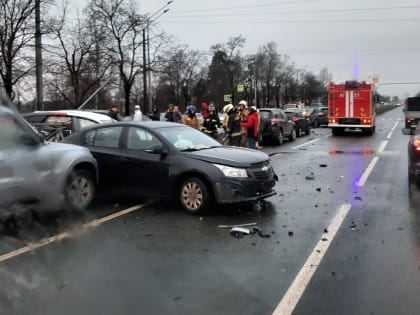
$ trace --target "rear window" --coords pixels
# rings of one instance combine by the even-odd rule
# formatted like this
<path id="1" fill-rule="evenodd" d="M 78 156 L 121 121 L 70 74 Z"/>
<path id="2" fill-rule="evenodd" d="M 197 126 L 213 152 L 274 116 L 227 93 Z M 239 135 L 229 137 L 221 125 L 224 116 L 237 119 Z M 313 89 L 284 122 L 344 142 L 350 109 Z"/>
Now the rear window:
<path id="1" fill-rule="evenodd" d="M 259 112 L 260 118 L 265 119 L 271 119 L 272 115 L 273 116 L 271 111 L 264 110 Z"/>
<path id="2" fill-rule="evenodd" d="M 420 111 L 420 97 L 412 97 L 407 99 L 407 111 Z"/>

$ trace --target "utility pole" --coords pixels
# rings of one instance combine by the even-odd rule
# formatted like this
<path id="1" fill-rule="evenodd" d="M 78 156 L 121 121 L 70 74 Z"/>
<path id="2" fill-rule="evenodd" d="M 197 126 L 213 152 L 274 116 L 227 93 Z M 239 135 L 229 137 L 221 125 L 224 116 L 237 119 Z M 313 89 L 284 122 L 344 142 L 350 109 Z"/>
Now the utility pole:
<path id="1" fill-rule="evenodd" d="M 151 90 L 152 84 L 151 79 L 152 81 L 152 76 L 151 78 L 152 72 L 151 68 L 150 53 L 150 38 L 149 34 L 150 28 L 149 29 L 150 24 L 150 20 L 148 18 L 147 23 L 147 65 L 148 83 L 148 95 L 149 97 L 148 101 L 149 109 L 148 107 L 149 112 L 152 112 L 153 104 L 153 99 Z"/>
<path id="2" fill-rule="evenodd" d="M 143 98 L 144 104 L 143 111 L 146 111 L 148 108 L 148 94 L 147 71 L 147 64 L 146 45 L 146 31 L 147 27 L 142 30 L 143 42 Z"/>
<path id="3" fill-rule="evenodd" d="M 41 0 L 35 0 L 35 48 L 36 70 L 36 110 L 44 110 L 43 94 L 43 90 L 42 57 L 42 51 L 41 30 L 40 7 Z"/>

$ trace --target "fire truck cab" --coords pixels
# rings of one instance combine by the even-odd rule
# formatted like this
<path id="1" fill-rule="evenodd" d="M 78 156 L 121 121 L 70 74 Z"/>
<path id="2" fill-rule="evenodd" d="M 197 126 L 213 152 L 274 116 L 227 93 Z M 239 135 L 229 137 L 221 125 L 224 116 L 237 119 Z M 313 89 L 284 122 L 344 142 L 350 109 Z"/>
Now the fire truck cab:
<path id="1" fill-rule="evenodd" d="M 360 129 L 365 135 L 372 135 L 375 131 L 375 112 L 373 99 L 374 91 L 374 85 L 370 83 L 354 81 L 348 81 L 343 84 L 338 84 L 330 83 L 328 86 L 328 106 L 329 110 L 328 125 L 332 130 L 333 135 L 339 135 L 345 132 L 346 129 Z"/>

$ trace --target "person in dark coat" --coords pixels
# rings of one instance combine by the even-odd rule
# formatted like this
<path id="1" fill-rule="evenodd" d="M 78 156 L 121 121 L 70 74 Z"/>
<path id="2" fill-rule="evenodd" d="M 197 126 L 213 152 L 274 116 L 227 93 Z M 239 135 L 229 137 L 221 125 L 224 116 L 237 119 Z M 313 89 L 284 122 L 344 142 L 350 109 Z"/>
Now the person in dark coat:
<path id="1" fill-rule="evenodd" d="M 160 121 L 160 113 L 157 108 L 158 107 L 154 106 L 151 113 L 150 112 L 149 118 L 152 120 L 156 121 Z"/>
<path id="2" fill-rule="evenodd" d="M 227 104 L 223 109 L 223 111 L 227 117 L 225 124 L 226 129 L 225 132 L 225 140 L 226 138 L 228 140 L 227 144 L 233 146 L 238 146 L 238 148 L 241 144 L 241 140 L 242 136 L 241 131 L 241 126 L 239 116 L 237 112 L 232 104 Z"/>

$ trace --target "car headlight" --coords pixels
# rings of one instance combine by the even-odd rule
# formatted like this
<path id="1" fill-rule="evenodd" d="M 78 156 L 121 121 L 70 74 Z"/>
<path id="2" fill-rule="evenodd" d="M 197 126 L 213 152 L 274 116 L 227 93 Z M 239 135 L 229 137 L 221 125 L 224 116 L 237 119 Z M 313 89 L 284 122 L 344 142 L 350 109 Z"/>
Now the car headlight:
<path id="1" fill-rule="evenodd" d="M 246 169 L 239 168 L 235 168 L 223 165 L 216 164 L 212 164 L 215 166 L 220 170 L 221 170 L 223 174 L 227 177 L 241 178 L 245 178 L 248 177 Z"/>

